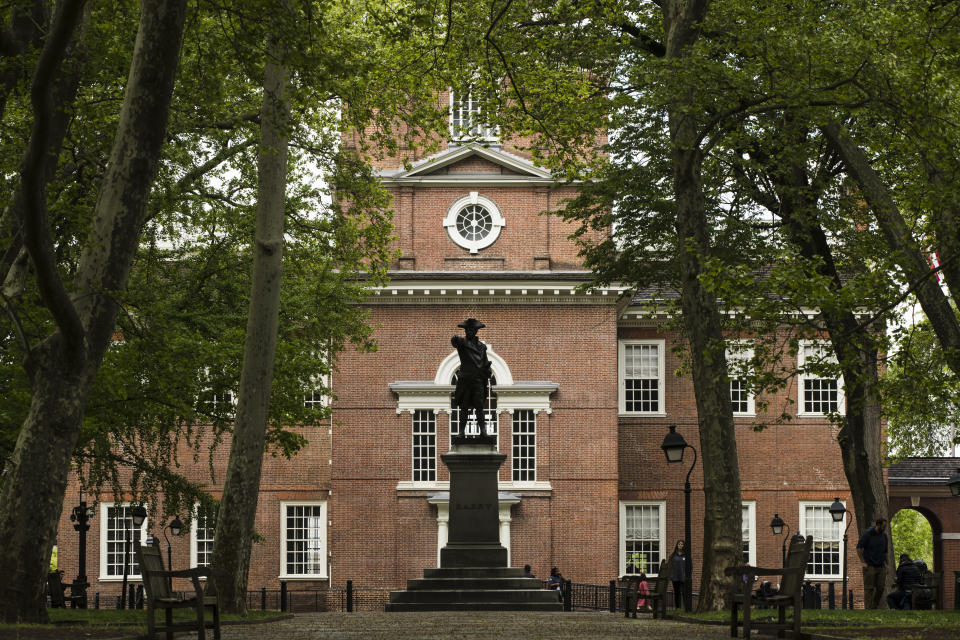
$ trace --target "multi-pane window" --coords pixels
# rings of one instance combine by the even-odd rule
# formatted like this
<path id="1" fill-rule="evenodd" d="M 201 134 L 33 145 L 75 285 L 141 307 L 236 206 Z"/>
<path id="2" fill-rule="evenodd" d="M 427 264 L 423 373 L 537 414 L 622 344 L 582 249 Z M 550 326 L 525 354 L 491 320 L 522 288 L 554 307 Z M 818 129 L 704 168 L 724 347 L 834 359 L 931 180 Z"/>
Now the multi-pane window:
<path id="1" fill-rule="evenodd" d="M 661 413 L 663 409 L 662 399 L 663 391 L 663 355 L 664 341 L 624 341 L 620 343 L 620 408 L 622 413 Z"/>
<path id="2" fill-rule="evenodd" d="M 532 410 L 515 410 L 512 419 L 512 480 L 516 482 L 531 481 L 536 481 L 536 413 Z"/>
<path id="3" fill-rule="evenodd" d="M 842 381 L 834 377 L 824 377 L 804 369 L 818 363 L 829 363 L 836 364 L 836 359 L 825 344 L 816 342 L 807 341 L 800 344 L 799 359 L 799 365 L 801 369 L 800 380 L 800 405 L 801 413 L 808 414 L 824 414 L 836 412 L 842 412 Z"/>
<path id="4" fill-rule="evenodd" d="M 744 346 L 740 343 L 734 342 L 727 347 L 725 356 L 727 363 L 729 381 L 729 389 L 733 414 L 748 415 L 754 415 L 754 399 L 744 378 L 750 361 L 753 357 L 753 350 Z"/>
<path id="5" fill-rule="evenodd" d="M 636 575 L 643 573 L 654 576 L 658 573 L 660 562 L 664 557 L 664 522 L 663 503 L 640 503 L 622 502 L 621 507 L 621 556 L 624 575 Z"/>
<path id="6" fill-rule="evenodd" d="M 329 376 L 324 376 L 311 380 L 311 384 L 314 388 L 307 391 L 304 397 L 304 407 L 308 409 L 324 409 L 329 403 L 329 398 L 321 387 L 325 388 L 329 386 Z"/>
<path id="7" fill-rule="evenodd" d="M 213 507 L 205 508 L 198 506 L 194 517 L 192 534 L 193 536 L 191 566 L 209 566 L 211 561 L 214 541 L 214 535 L 216 527 L 217 509 Z"/>
<path id="8" fill-rule="evenodd" d="M 498 423 L 496 410 L 497 406 L 497 394 L 492 390 L 497 383 L 495 375 L 491 375 L 487 389 L 484 416 L 486 429 L 497 438 L 498 447 Z M 459 428 L 460 408 L 452 405 L 453 397 L 451 393 L 450 433 L 451 438 L 459 434 Z M 470 415 L 467 424 L 467 435 L 478 435 L 478 427 L 474 415 Z M 451 385 L 457 385 L 459 367 L 451 379 Z"/>
<path id="9" fill-rule="evenodd" d="M 105 503 L 101 509 L 101 579 L 121 578 L 124 573 L 124 556 L 127 551 L 127 576 L 140 576 L 140 570 L 135 558 L 135 548 L 145 535 L 146 527 L 146 519 L 141 527 L 135 528 L 131 520 L 133 505 L 110 505 Z"/>
<path id="10" fill-rule="evenodd" d="M 450 96 L 450 131 L 451 137 L 454 141 L 471 140 L 492 141 L 498 138 L 497 128 L 483 123 L 480 104 L 475 93 L 471 90 L 456 96 L 452 90 Z"/>
<path id="11" fill-rule="evenodd" d="M 283 540 L 281 548 L 283 577 L 326 577 L 327 571 L 326 546 L 326 502 L 318 503 L 281 503 Z"/>
<path id="12" fill-rule="evenodd" d="M 326 396 L 321 391 L 315 390 L 311 390 L 306 393 L 304 397 L 304 407 L 310 409 L 321 409 L 325 407 L 326 403 Z"/>
<path id="13" fill-rule="evenodd" d="M 756 566 L 755 519 L 755 502 L 742 502 L 742 518 L 741 522 L 742 542 L 742 559 L 744 564 Z"/>
<path id="14" fill-rule="evenodd" d="M 431 482 L 436 480 L 436 451 L 437 445 L 436 422 L 435 413 L 431 410 L 416 410 L 413 415 L 412 422 L 412 456 L 413 482 Z"/>
<path id="15" fill-rule="evenodd" d="M 205 410 L 211 413 L 223 413 L 232 411 L 234 403 L 234 395 L 232 391 L 226 390 L 216 391 L 209 389 L 200 394 Z"/>
<path id="16" fill-rule="evenodd" d="M 813 537 L 813 543 L 809 562 L 806 569 L 807 576 L 821 578 L 839 578 L 841 574 L 841 563 L 843 522 L 834 522 L 829 512 L 830 502 L 822 503 L 800 503 L 800 530 L 803 535 L 809 535 Z"/>

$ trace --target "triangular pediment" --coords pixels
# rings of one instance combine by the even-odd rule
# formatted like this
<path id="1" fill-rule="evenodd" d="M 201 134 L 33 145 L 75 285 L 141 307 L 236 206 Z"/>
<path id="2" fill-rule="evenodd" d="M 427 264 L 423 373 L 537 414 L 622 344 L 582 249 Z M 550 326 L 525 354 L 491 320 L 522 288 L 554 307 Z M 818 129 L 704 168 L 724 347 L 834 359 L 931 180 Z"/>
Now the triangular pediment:
<path id="1" fill-rule="evenodd" d="M 397 182 L 470 181 L 479 176 L 522 182 L 532 181 L 536 182 L 553 181 L 550 172 L 521 157 L 496 149 L 482 147 L 465 146 L 451 148 L 417 162 L 409 169 L 394 171 L 384 171 L 379 174 L 385 182 Z"/>

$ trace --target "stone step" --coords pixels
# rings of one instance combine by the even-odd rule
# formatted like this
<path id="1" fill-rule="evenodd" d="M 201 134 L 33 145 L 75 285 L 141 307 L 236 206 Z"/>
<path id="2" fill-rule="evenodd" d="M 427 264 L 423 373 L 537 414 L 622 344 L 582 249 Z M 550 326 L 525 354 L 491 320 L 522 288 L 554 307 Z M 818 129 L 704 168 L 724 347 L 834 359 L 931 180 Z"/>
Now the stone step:
<path id="1" fill-rule="evenodd" d="M 424 578 L 523 578 L 523 570 L 519 568 L 495 567 L 482 567 L 454 568 L 447 567 L 443 568 L 429 568 L 424 570 Z"/>
<path id="2" fill-rule="evenodd" d="M 557 592 L 546 590 L 512 589 L 437 589 L 433 590 L 417 590 L 395 591 L 390 593 L 390 603 L 409 602 L 432 603 L 457 603 L 470 604 L 484 602 L 517 603 L 526 602 L 559 602 Z"/>
<path id="3" fill-rule="evenodd" d="M 386 605 L 386 612 L 419 612 L 442 611 L 541 611 L 558 612 L 562 611 L 562 604 L 555 600 L 551 602 L 451 602 L 447 603 L 423 602 L 391 602 Z"/>
<path id="4" fill-rule="evenodd" d="M 506 589 L 519 590 L 541 590 L 541 580 L 520 577 L 516 578 L 482 577 L 469 578 L 459 577 L 440 577 L 434 578 L 428 577 L 421 579 L 412 579 L 408 581 L 407 589 L 412 591 L 417 590 L 502 590 Z"/>

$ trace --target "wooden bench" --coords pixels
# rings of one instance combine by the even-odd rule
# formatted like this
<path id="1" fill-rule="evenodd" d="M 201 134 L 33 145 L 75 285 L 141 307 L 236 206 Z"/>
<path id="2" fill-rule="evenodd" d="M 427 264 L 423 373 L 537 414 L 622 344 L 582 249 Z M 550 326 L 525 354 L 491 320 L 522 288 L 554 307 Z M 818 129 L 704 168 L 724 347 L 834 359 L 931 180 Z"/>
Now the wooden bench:
<path id="1" fill-rule="evenodd" d="M 726 573 L 734 577 L 731 592 L 731 637 L 737 637 L 737 627 L 743 625 L 743 638 L 748 639 L 753 629 L 776 630 L 778 637 L 783 637 L 785 630 L 791 630 L 794 638 L 800 638 L 803 580 L 812 545 L 812 535 L 804 539 L 795 537 L 791 541 L 784 568 L 780 569 L 762 568 L 747 565 L 727 568 Z M 782 576 L 780 590 L 776 595 L 760 598 L 754 593 L 753 586 L 757 576 Z M 778 622 L 757 623 L 751 620 L 751 610 L 761 603 L 765 606 L 778 609 Z M 793 618 L 790 623 L 786 622 L 786 609 L 793 606 Z M 742 621 L 738 620 L 738 610 L 742 605 L 743 611 Z"/>
<path id="2" fill-rule="evenodd" d="M 52 608 L 66 608 L 68 602 L 72 606 L 77 606 L 81 608 L 85 608 L 86 598 L 83 588 L 75 583 L 64 584 L 62 581 L 62 576 L 60 571 L 53 571 L 48 574 L 48 586 L 50 593 Z M 70 595 L 66 595 L 65 592 L 68 587 L 71 591 Z"/>
<path id="3" fill-rule="evenodd" d="M 938 609 L 942 609 L 941 597 L 942 591 L 942 573 L 937 573 L 929 571 L 923 571 L 921 575 L 921 582 L 911 586 L 910 591 L 911 609 L 923 609 L 927 608 Z"/>
<path id="4" fill-rule="evenodd" d="M 654 617 L 666 618 L 667 591 L 669 580 L 669 575 L 668 565 L 666 560 L 662 560 L 659 566 L 657 578 L 656 576 L 650 585 L 650 592 L 647 597 L 651 605 L 652 612 Z"/>
<path id="5" fill-rule="evenodd" d="M 154 640 L 158 632 L 165 631 L 167 640 L 173 640 L 173 631 L 197 631 L 198 640 L 206 640 L 205 629 L 213 628 L 215 640 L 220 640 L 220 628 L 219 609 L 217 597 L 213 592 L 213 583 L 208 579 L 208 587 L 206 591 L 199 578 L 209 578 L 210 570 L 205 567 L 174 571 L 164 571 L 160 548 L 138 544 L 136 552 L 145 588 L 145 602 L 147 609 L 148 638 Z M 188 578 L 192 581 L 195 592 L 193 596 L 181 599 L 173 594 L 171 587 L 171 578 Z M 184 620 L 173 623 L 173 609 L 193 609 L 196 614 L 196 620 Z M 157 626 L 155 616 L 158 609 L 165 611 L 165 625 Z M 206 614 L 207 609 L 211 610 L 212 617 L 208 618 Z"/>

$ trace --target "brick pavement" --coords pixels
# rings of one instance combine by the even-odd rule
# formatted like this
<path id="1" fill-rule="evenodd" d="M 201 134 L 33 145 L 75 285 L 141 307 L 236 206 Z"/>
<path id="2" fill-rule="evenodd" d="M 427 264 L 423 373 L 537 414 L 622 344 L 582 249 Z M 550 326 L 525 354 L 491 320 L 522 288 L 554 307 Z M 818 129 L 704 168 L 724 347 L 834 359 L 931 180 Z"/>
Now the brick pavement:
<path id="1" fill-rule="evenodd" d="M 294 618 L 271 623 L 223 627 L 223 640 L 403 640 L 478 639 L 556 640 L 564 638 L 618 640 L 642 638 L 646 640 L 707 639 L 729 638 L 728 627 L 699 625 L 671 621 L 653 620 L 648 616 L 634 620 L 607 613 L 525 613 L 503 612 L 465 613 L 365 613 L 317 613 L 297 614 Z M 177 638 L 190 637 L 185 634 Z"/>

